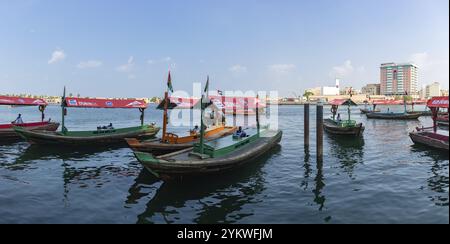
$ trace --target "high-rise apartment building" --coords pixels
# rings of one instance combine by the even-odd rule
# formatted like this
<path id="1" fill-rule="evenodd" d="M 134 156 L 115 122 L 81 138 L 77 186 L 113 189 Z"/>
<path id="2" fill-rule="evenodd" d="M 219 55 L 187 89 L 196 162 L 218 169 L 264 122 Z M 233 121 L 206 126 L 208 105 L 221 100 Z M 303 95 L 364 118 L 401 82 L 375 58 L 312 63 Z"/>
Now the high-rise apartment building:
<path id="1" fill-rule="evenodd" d="M 381 64 L 380 71 L 380 89 L 382 95 L 402 95 L 406 93 L 411 94 L 416 94 L 418 90 L 418 79 L 417 66 L 411 63 L 402 63 L 398 64 L 394 63 L 385 63 Z"/>

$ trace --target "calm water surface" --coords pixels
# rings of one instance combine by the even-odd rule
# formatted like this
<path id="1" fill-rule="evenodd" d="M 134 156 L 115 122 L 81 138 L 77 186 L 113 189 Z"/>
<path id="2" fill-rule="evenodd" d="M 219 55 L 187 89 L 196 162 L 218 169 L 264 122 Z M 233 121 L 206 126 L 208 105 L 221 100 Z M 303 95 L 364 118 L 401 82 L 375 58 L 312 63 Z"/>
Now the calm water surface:
<path id="1" fill-rule="evenodd" d="M 366 130 L 362 139 L 354 141 L 324 135 L 324 164 L 317 164 L 315 157 L 315 108 L 311 106 L 311 148 L 307 151 L 303 145 L 303 108 L 299 106 L 279 107 L 279 121 L 284 134 L 282 142 L 268 154 L 245 167 L 219 176 L 201 178 L 180 183 L 163 183 L 144 170 L 128 148 L 94 148 L 72 149 L 30 146 L 25 142 L 0 145 L 0 223 L 449 223 L 449 155 L 414 146 L 407 134 L 417 126 L 431 126 L 431 119 L 426 117 L 416 121 L 396 121 L 368 120 L 355 109 L 353 118 L 366 124 Z M 131 126 L 139 124 L 139 112 L 132 110 L 104 110 L 70 109 L 67 119 L 67 127 L 74 130 L 81 129 L 89 130 L 112 121 L 116 127 Z M 0 123 L 12 121 L 18 113 L 22 113 L 25 120 L 38 120 L 40 115 L 36 108 L 13 108 L 1 107 Z M 161 124 L 162 113 L 152 108 L 146 113 L 147 121 Z M 60 121 L 60 108 L 51 106 L 47 110 L 47 117 Z M 329 117 L 329 108 L 325 107 L 325 117 Z"/>

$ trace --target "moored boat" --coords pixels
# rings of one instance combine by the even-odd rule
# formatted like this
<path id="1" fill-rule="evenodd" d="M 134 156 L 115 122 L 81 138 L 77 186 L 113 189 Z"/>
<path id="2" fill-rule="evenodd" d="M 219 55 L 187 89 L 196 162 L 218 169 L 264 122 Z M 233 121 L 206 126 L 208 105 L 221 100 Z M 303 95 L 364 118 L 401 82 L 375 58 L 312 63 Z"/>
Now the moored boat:
<path id="1" fill-rule="evenodd" d="M 325 131 L 331 134 L 342 135 L 348 135 L 359 136 L 363 133 L 365 128 L 362 123 L 358 123 L 354 120 L 351 120 L 351 113 L 350 106 L 358 106 L 350 99 L 337 99 L 330 102 L 332 115 L 332 119 L 325 119 L 323 122 L 323 126 Z M 347 113 L 348 111 L 348 119 L 344 120 L 341 119 L 339 114 L 336 120 L 336 115 L 339 106 L 348 105 Z"/>
<path id="2" fill-rule="evenodd" d="M 141 140 L 134 138 L 127 138 L 125 139 L 131 149 L 135 151 L 150 152 L 156 155 L 164 154 L 188 148 L 193 147 L 200 139 L 198 134 L 179 137 L 175 134 L 167 134 L 171 137 L 170 142 L 164 143 L 160 138 L 151 140 Z M 236 131 L 237 127 L 227 126 L 218 126 L 209 129 L 205 131 L 205 139 L 208 141 L 217 139 L 231 134 Z"/>
<path id="3" fill-rule="evenodd" d="M 375 113 L 371 112 L 373 113 L 368 113 L 366 114 L 367 118 L 372 119 L 382 119 L 401 120 L 413 120 L 418 119 L 421 115 L 421 113 L 420 112 L 402 113 L 396 113 L 392 112 L 386 113 Z"/>
<path id="4" fill-rule="evenodd" d="M 169 154 L 158 156 L 143 152 L 134 152 L 135 156 L 142 165 L 158 178 L 167 179 L 171 179 L 186 176 L 200 175 L 218 173 L 241 166 L 262 155 L 279 143 L 282 137 L 282 132 L 279 130 L 262 129 L 258 134 L 256 130 L 249 131 L 249 137 L 237 139 L 232 135 L 208 142 L 204 146 L 203 153 L 200 152 L 200 144 L 196 144 L 194 148 L 190 148 Z"/>
<path id="5" fill-rule="evenodd" d="M 151 152 L 156 155 L 164 154 L 192 147 L 197 142 L 200 140 L 200 135 L 196 129 L 189 131 L 189 135 L 183 136 L 167 132 L 168 116 L 168 110 L 177 109 L 194 109 L 199 104 L 199 100 L 195 100 L 190 98 L 186 99 L 181 98 L 169 97 L 169 93 L 172 89 L 172 84 L 170 71 L 168 75 L 167 88 L 164 98 L 158 106 L 157 108 L 164 111 L 163 116 L 163 125 L 162 136 L 160 139 L 146 140 L 139 140 L 136 138 L 126 138 L 129 147 L 135 151 Z M 225 117 L 224 112 L 219 110 L 215 103 L 211 103 L 207 105 L 211 110 L 208 117 L 211 123 L 206 131 L 204 136 L 206 140 L 213 140 L 233 133 L 238 128 L 231 126 L 225 126 Z"/>
<path id="6" fill-rule="evenodd" d="M 409 134 L 412 141 L 416 144 L 424 145 L 432 148 L 442 150 L 449 151 L 449 136 L 441 133 L 438 133 L 437 128 L 437 120 L 440 107 L 441 108 L 449 108 L 449 98 L 444 96 L 445 97 L 434 97 L 428 101 L 428 106 L 431 110 L 433 114 L 432 116 L 433 120 L 433 127 L 429 128 L 418 128 L 414 131 Z"/>
<path id="7" fill-rule="evenodd" d="M 141 100 L 127 99 L 95 99 L 79 98 L 65 97 L 65 88 L 61 106 L 62 108 L 62 124 L 60 132 L 48 131 L 34 131 L 26 130 L 21 127 L 14 127 L 14 130 L 21 136 L 32 144 L 52 144 L 74 146 L 84 146 L 88 144 L 99 144 L 103 145 L 116 144 L 122 144 L 126 145 L 124 139 L 128 137 L 145 138 L 150 138 L 155 136 L 160 129 L 154 125 L 144 125 L 144 112 L 148 105 L 145 101 Z M 67 107 L 80 108 L 116 108 L 139 109 L 141 113 L 141 125 L 139 126 L 119 129 L 112 126 L 112 122 L 109 126 L 98 127 L 97 130 L 89 131 L 69 131 L 65 126 L 64 119 L 67 114 Z"/>
<path id="8" fill-rule="evenodd" d="M 234 134 L 211 141 L 205 142 L 205 127 L 203 121 L 204 113 L 204 109 L 208 106 L 208 102 L 204 102 L 207 96 L 203 95 L 200 101 L 201 108 L 200 129 L 201 127 L 199 143 L 194 144 L 194 147 L 163 155 L 157 156 L 144 152 L 134 152 L 135 156 L 142 165 L 157 177 L 166 180 L 180 178 L 188 176 L 212 174 L 222 173 L 248 163 L 269 151 L 279 143 L 282 137 L 282 133 L 280 130 L 260 129 L 259 120 L 259 113 L 257 109 L 256 114 L 256 129 L 251 129 L 246 132 L 240 129 Z M 258 96 L 255 103 L 258 108 Z M 206 93 L 208 85 L 209 78 L 205 90 Z"/>
<path id="9" fill-rule="evenodd" d="M 37 130 L 56 131 L 59 126 L 59 123 L 53 122 L 52 123 L 50 119 L 44 122 L 45 116 L 45 109 L 48 104 L 43 99 L 39 99 L 18 97 L 0 96 L 0 105 L 5 105 L 14 107 L 21 106 L 38 106 L 39 110 L 41 113 L 41 122 L 23 122 L 17 123 L 17 121 L 6 124 L 0 124 L 0 141 L 7 141 L 21 139 L 20 135 L 16 133 L 13 127 L 15 126 L 23 128 L 27 130 Z"/>
<path id="10" fill-rule="evenodd" d="M 379 112 L 371 112 L 366 114 L 367 118 L 372 119 L 376 119 L 397 120 L 415 120 L 419 118 L 423 114 L 420 112 L 408 112 L 407 109 L 407 104 L 406 97 L 407 93 L 405 91 L 405 96 L 403 97 L 403 101 L 397 100 L 379 100 L 373 101 L 374 106 L 377 105 L 399 105 L 403 104 L 404 108 L 404 112 L 389 112 L 389 108 L 387 112 L 383 112 L 385 113 Z M 415 103 L 411 103 L 412 105 Z"/>

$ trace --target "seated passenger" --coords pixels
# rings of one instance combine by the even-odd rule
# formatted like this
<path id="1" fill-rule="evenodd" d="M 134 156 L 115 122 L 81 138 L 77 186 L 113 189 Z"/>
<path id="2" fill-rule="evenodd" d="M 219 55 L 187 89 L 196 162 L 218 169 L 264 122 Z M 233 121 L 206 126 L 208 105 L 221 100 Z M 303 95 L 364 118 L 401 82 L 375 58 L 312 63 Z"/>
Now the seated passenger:
<path id="1" fill-rule="evenodd" d="M 113 125 L 112 124 L 111 122 L 107 127 L 109 129 L 114 129 Z"/>
<path id="2" fill-rule="evenodd" d="M 23 124 L 23 120 L 22 119 L 21 114 L 18 114 L 18 117 L 11 123 L 16 124 Z"/>
<path id="3" fill-rule="evenodd" d="M 193 135 L 199 134 L 198 133 L 199 127 L 197 124 L 191 131 L 190 129 L 190 134 Z"/>

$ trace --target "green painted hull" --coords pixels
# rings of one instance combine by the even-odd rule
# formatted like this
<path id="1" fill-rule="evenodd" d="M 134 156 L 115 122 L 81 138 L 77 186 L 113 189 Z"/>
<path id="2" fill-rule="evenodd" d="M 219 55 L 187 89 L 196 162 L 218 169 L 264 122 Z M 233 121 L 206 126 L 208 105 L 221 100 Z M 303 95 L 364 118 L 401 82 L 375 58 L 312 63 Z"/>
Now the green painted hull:
<path id="1" fill-rule="evenodd" d="M 281 141 L 282 135 L 282 131 L 262 131 L 259 136 L 252 136 L 234 144 L 218 148 L 216 154 L 205 151 L 204 158 L 199 157 L 198 153 L 194 152 L 192 148 L 173 153 L 156 157 L 151 154 L 142 152 L 134 152 L 135 155 L 139 162 L 155 176 L 164 180 L 175 179 L 183 177 L 222 173 L 234 169 L 252 161 L 266 153 L 276 146 Z"/>
<path id="2" fill-rule="evenodd" d="M 103 145 L 114 144 L 122 144 L 126 145 L 125 139 L 130 137 L 146 139 L 154 137 L 159 132 L 160 128 L 150 125 L 146 125 L 142 126 L 108 130 L 84 131 L 78 131 L 62 133 L 60 132 L 36 131 L 31 131 L 18 127 L 14 128 L 17 133 L 32 144 L 52 144 L 76 146 L 81 146 L 93 144 L 99 144 Z"/>
<path id="3" fill-rule="evenodd" d="M 337 123 L 331 119 L 325 119 L 323 125 L 325 131 L 331 134 L 338 135 L 360 136 L 362 135 L 365 129 L 365 127 L 360 122 L 359 124 L 343 125 L 343 126 Z"/>

